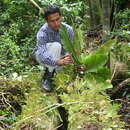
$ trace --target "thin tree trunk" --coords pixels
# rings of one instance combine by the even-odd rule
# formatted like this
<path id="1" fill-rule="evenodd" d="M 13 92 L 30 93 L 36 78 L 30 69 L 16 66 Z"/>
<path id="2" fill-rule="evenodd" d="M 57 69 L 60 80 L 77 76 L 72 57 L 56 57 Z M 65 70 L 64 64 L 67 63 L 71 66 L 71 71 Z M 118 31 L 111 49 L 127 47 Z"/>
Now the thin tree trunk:
<path id="1" fill-rule="evenodd" d="M 110 11 L 111 13 L 110 4 L 110 0 L 102 0 L 102 18 L 103 32 L 103 39 L 105 40 L 110 33 Z"/>
<path id="2" fill-rule="evenodd" d="M 96 1 L 98 0 L 87 0 L 89 8 L 90 24 L 91 29 L 94 28 L 100 24 L 100 17 L 99 6 L 101 6 L 97 3 L 100 3 Z"/>
<path id="3" fill-rule="evenodd" d="M 88 0 L 89 10 L 90 20 L 89 24 L 90 22 L 90 27 L 93 28 L 94 26 L 94 21 L 92 8 L 92 3 L 91 2 L 93 1 L 89 0 Z"/>

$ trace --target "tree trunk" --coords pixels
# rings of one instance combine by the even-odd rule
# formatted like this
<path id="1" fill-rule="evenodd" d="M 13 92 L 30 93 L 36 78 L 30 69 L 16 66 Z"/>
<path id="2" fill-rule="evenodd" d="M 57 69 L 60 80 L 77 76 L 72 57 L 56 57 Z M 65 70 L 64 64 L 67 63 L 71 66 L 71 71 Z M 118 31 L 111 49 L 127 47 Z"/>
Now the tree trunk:
<path id="1" fill-rule="evenodd" d="M 89 10 L 90 20 L 89 24 L 90 22 L 90 27 L 93 28 L 94 26 L 94 20 L 92 10 L 91 0 L 88 0 Z"/>
<path id="2" fill-rule="evenodd" d="M 110 5 L 110 0 L 102 0 L 102 16 L 101 16 L 103 28 L 103 40 L 106 40 L 107 37 L 110 33 L 110 10 L 111 12 Z"/>
<path id="3" fill-rule="evenodd" d="M 90 24 L 91 29 L 92 29 L 99 25 L 100 23 L 100 16 L 99 5 L 100 7 L 99 2 L 96 1 L 98 0 L 87 0 L 89 8 Z"/>

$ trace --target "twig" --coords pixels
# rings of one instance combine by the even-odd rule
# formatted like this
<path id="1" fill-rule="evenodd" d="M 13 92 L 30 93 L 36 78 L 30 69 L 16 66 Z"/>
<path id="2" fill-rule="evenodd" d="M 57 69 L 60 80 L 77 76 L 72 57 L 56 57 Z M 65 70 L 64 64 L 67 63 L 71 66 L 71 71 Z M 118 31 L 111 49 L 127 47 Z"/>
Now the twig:
<path id="1" fill-rule="evenodd" d="M 92 102 L 69 102 L 69 103 L 62 103 L 61 105 L 60 103 L 52 104 L 52 105 L 50 105 L 51 106 L 45 107 L 44 109 L 41 109 L 38 111 L 35 112 L 35 114 L 33 113 L 33 115 L 30 116 L 25 118 L 13 124 L 13 125 L 10 126 L 10 129 L 12 127 L 19 124 L 27 120 L 31 119 L 31 118 L 35 118 L 35 115 L 38 114 L 40 112 L 40 115 L 39 116 L 43 115 L 43 114 L 45 114 L 61 106 L 64 106 L 64 105 L 73 105 L 73 104 L 78 104 L 79 103 L 79 104 L 85 104 L 85 103 L 89 104 L 89 103 L 92 103 Z M 43 113 L 44 110 L 45 112 Z M 48 110 L 49 109 L 49 110 Z M 45 110 L 46 110 L 46 111 Z"/>
<path id="2" fill-rule="evenodd" d="M 6 116 L 7 115 L 2 115 L 1 117 L 0 115 L 0 120 Z"/>
<path id="3" fill-rule="evenodd" d="M 4 127 L 9 128 L 9 126 L 1 121 L 0 122 Z M 6 130 L 4 128 L 0 127 L 0 130 Z"/>
<path id="4" fill-rule="evenodd" d="M 41 8 L 34 0 L 30 0 L 31 3 L 40 10 L 41 10 Z"/>
<path id="5" fill-rule="evenodd" d="M 29 0 L 35 7 L 39 9 L 40 14 L 44 14 L 44 12 L 43 8 L 42 8 L 33 0 Z"/>
<path id="6" fill-rule="evenodd" d="M 56 130 L 62 126 L 63 124 L 63 123 L 59 125 L 55 128 L 53 129 Z"/>
<path id="7" fill-rule="evenodd" d="M 117 64 L 115 64 L 113 73 L 111 79 L 111 83 L 115 75 L 117 68 Z"/>
<path id="8" fill-rule="evenodd" d="M 12 105 L 10 105 L 10 102 L 9 104 L 5 97 L 3 93 L 2 96 L 3 98 L 5 103 L 14 110 L 15 113 L 16 111 Z"/>
<path id="9" fill-rule="evenodd" d="M 0 129 L 1 130 L 6 130 L 1 127 L 0 128 Z"/>
<path id="10" fill-rule="evenodd" d="M 0 91 L 0 95 L 5 95 L 7 93 L 1 92 Z"/>
<path id="11" fill-rule="evenodd" d="M 110 95 L 111 96 L 117 92 L 118 90 L 124 88 L 129 82 L 130 84 L 130 78 L 127 79 L 123 81 L 117 86 L 113 89 Z"/>

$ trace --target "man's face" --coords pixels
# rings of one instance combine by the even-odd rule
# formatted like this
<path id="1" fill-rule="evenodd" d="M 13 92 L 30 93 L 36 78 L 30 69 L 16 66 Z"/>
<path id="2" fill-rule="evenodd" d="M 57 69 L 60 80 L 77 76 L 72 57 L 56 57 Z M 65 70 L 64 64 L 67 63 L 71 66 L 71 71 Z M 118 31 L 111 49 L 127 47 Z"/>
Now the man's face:
<path id="1" fill-rule="evenodd" d="M 47 21 L 48 25 L 52 28 L 52 30 L 56 31 L 60 28 L 61 22 L 61 15 L 59 13 L 55 13 L 50 15 L 49 14 Z"/>

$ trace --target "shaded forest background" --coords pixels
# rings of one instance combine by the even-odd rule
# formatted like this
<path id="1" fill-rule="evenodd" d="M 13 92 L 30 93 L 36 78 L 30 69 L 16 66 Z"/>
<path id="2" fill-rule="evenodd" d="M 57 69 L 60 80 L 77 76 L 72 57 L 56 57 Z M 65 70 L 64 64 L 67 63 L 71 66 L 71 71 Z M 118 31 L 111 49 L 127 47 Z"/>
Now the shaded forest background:
<path id="1" fill-rule="evenodd" d="M 14 72 L 19 73 L 27 71 L 32 71 L 30 70 L 30 66 L 28 63 L 28 58 L 36 43 L 36 34 L 40 26 L 45 22 L 43 18 L 40 14 L 38 9 L 29 1 L 22 0 L 16 1 L 18 0 L 1 0 L 0 3 L 0 41 L 1 39 L 0 46 L 0 51 L 1 49 L 0 55 L 1 67 L 0 74 L 3 75 L 9 75 Z M 125 0 L 108 0 L 108 5 L 106 1 L 105 4 L 107 5 L 103 5 L 103 1 L 89 1 L 57 1 L 46 1 L 38 0 L 40 1 L 36 1 L 41 7 L 46 8 L 48 4 L 53 3 L 57 3 L 61 8 L 64 17 L 64 21 L 69 24 L 72 24 L 72 20 L 85 31 L 93 29 L 103 24 L 103 28 L 104 32 L 109 33 L 109 31 L 112 31 L 110 36 L 118 37 L 119 40 L 128 41 L 129 43 L 129 32 L 130 26 L 129 22 L 130 18 L 129 6 L 129 1 Z M 107 10 L 106 12 L 104 11 Z"/>
<path id="2" fill-rule="evenodd" d="M 125 129 L 129 129 L 130 108 L 129 103 L 130 99 L 130 91 L 129 87 L 130 83 L 130 0 L 61 0 L 34 0 L 39 6 L 37 7 L 33 0 L 0 0 L 0 109 L 0 130 L 11 129 L 26 130 L 28 129 L 51 130 L 59 128 L 65 130 L 88 130 L 108 129 L 116 128 L 120 130 Z M 46 22 L 43 18 L 42 12 L 48 5 L 53 3 L 56 3 L 61 9 L 63 17 L 63 21 L 71 25 L 75 24 L 75 27 L 82 31 L 83 36 L 80 40 L 84 42 L 83 49 L 83 59 L 103 45 L 106 42 L 110 40 L 116 39 L 116 44 L 109 55 L 108 61 L 99 58 L 98 55 L 99 61 L 94 67 L 91 61 L 94 63 L 94 57 L 90 57 L 90 64 L 95 71 L 87 71 L 86 74 L 82 74 L 82 70 L 75 70 L 72 66 L 67 68 L 65 74 L 62 72 L 58 75 L 54 79 L 58 88 L 51 94 L 42 93 L 39 86 L 41 73 L 45 69 L 39 65 L 33 65 L 29 58 L 36 44 L 36 34 L 40 27 Z M 79 76 L 74 80 L 73 79 L 75 73 Z M 99 89 L 91 86 L 104 86 Z M 87 81 L 87 90 L 83 87 Z M 40 114 L 45 110 L 45 115 Z M 110 84 L 105 81 L 109 79 Z M 58 110 L 55 108 L 61 108 L 63 110 Z M 63 115 L 68 119 L 62 118 Z M 103 66 L 108 68 L 99 68 Z M 121 117 L 116 114 L 122 114 Z M 63 124 L 63 127 L 58 127 L 62 124 Z M 62 113 L 65 109 L 67 112 Z M 88 102 L 87 106 L 84 102 Z M 77 101 L 81 102 L 78 105 Z M 121 105 L 114 104 L 115 102 Z M 73 120 L 76 119 L 77 123 Z M 60 107 L 64 105 L 64 108 Z M 100 111 L 102 107 L 103 111 Z M 88 118 L 86 119 L 86 114 Z"/>

